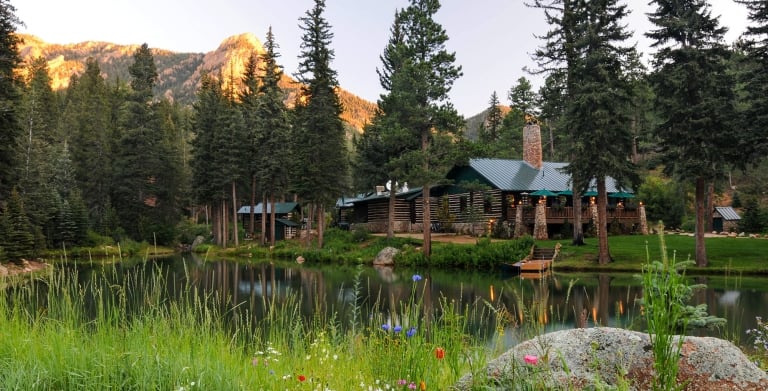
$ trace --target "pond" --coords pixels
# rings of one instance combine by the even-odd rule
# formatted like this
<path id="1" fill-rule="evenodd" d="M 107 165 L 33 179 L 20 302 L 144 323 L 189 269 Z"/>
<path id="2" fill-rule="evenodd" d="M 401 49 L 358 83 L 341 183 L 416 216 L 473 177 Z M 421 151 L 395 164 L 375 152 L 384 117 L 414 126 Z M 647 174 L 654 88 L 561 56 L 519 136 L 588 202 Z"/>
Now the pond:
<path id="1" fill-rule="evenodd" d="M 393 326 L 406 322 L 400 315 L 401 303 L 419 302 L 424 310 L 438 313 L 446 302 L 462 310 L 470 333 L 489 343 L 500 341 L 507 348 L 532 335 L 520 325 L 534 325 L 537 332 L 547 332 L 566 328 L 604 326 L 640 329 L 640 306 L 635 302 L 643 296 L 638 280 L 633 274 L 580 274 L 554 273 L 544 278 L 535 278 L 474 271 L 375 268 L 368 266 L 315 265 L 278 262 L 237 263 L 225 261 L 206 261 L 191 253 L 125 267 L 141 272 L 128 274 L 147 276 L 162 271 L 166 283 L 162 293 L 172 300 L 182 294 L 183 290 L 193 287 L 202 295 L 214 295 L 228 299 L 221 313 L 247 310 L 255 322 L 261 319 L 271 300 L 287 300 L 294 297 L 303 316 L 308 320 L 319 314 L 326 316 L 334 315 L 339 324 L 347 326 L 355 315 L 361 319 L 382 319 Z M 697 291 L 694 298 L 696 304 L 708 304 L 710 314 L 727 319 L 726 327 L 718 330 L 696 330 L 691 335 L 720 337 L 746 347 L 751 342 L 744 331 L 756 327 L 756 317 L 768 318 L 768 277 L 747 277 L 728 275 L 692 277 L 692 282 L 706 284 L 708 288 Z M 80 281 L 87 281 L 97 274 L 107 274 L 118 280 L 123 273 L 103 273 L 99 268 L 82 266 L 79 271 Z M 139 289 L 153 290 L 157 287 L 147 286 Z"/>

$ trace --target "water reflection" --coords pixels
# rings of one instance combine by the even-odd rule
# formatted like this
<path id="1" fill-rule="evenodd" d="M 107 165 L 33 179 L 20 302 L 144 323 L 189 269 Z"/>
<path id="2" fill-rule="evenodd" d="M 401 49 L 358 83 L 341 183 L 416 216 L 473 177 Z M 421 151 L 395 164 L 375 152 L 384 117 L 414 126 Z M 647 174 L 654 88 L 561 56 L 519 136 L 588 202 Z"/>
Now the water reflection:
<path id="1" fill-rule="evenodd" d="M 511 346 L 537 332 L 547 332 L 566 328 L 604 326 L 640 329 L 638 299 L 643 296 L 637 280 L 632 274 L 569 274 L 555 273 L 543 278 L 524 276 L 511 277 L 493 273 L 342 266 L 317 266 L 306 264 L 267 262 L 252 264 L 240 264 L 229 262 L 205 262 L 192 254 L 135 266 L 144 276 L 163 270 L 166 285 L 164 293 L 170 301 L 176 299 L 192 286 L 201 295 L 225 298 L 226 306 L 219 313 L 231 314 L 246 310 L 254 325 L 263 319 L 270 306 L 295 300 L 302 316 L 308 320 L 320 316 L 332 318 L 345 328 L 354 322 L 377 325 L 384 323 L 407 328 L 409 319 L 403 316 L 405 305 L 410 302 L 420 303 L 423 311 L 439 317 L 447 304 L 464 316 L 470 333 L 490 342 L 502 340 L 504 346 Z M 768 278 L 710 277 L 695 277 L 692 282 L 706 284 L 709 288 L 696 292 L 694 302 L 708 304 L 710 314 L 728 319 L 724 330 L 697 331 L 692 334 L 721 337 L 743 344 L 747 342 L 744 330 L 755 327 L 755 316 L 768 317 Z M 89 280 L 92 273 L 103 273 L 94 268 L 81 269 L 80 279 Z M 417 273 L 424 278 L 414 282 L 412 276 Z M 122 273 L 114 272 L 111 278 L 119 279 Z M 156 287 L 145 287 L 149 292 Z"/>

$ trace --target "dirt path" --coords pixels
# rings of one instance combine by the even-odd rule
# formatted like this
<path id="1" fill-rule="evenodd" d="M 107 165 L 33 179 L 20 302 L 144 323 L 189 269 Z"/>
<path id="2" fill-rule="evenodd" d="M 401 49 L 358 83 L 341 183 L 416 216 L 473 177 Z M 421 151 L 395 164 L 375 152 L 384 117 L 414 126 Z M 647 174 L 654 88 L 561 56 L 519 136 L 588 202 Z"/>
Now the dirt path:
<path id="1" fill-rule="evenodd" d="M 433 242 L 444 242 L 462 244 L 476 244 L 479 238 L 468 235 L 459 235 L 451 233 L 432 233 L 431 237 Z M 398 233 L 394 236 L 401 237 L 407 237 L 417 239 L 423 239 L 423 233 Z M 386 234 L 372 234 L 375 236 L 386 236 Z"/>

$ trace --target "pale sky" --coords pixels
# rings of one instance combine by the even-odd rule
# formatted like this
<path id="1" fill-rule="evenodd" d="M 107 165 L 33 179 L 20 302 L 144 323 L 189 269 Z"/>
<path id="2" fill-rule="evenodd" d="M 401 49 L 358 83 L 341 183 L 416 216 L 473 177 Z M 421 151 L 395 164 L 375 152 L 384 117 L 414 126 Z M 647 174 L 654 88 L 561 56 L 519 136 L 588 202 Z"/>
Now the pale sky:
<path id="1" fill-rule="evenodd" d="M 181 52 L 206 52 L 214 50 L 227 37 L 248 32 L 254 33 L 263 43 L 268 27 L 272 26 L 281 56 L 279 61 L 289 75 L 296 72 L 301 35 L 299 18 L 315 4 L 311 0 L 25 0 L 11 0 L 17 15 L 25 25 L 19 28 L 19 32 L 35 35 L 50 43 L 76 43 L 86 41 L 104 41 L 122 44 L 147 44 L 151 47 Z M 541 84 L 541 77 L 528 75 L 522 68 L 534 66 L 530 55 L 541 42 L 534 35 L 543 35 L 548 29 L 542 11 L 526 7 L 523 0 L 444 0 L 435 18 L 448 33 L 447 49 L 455 52 L 464 74 L 454 85 L 450 96 L 459 113 L 469 117 L 488 108 L 491 94 L 496 91 L 502 104 L 509 104 L 507 93 L 521 76 L 527 76 L 537 89 Z M 381 92 L 376 69 L 381 67 L 380 55 L 387 42 L 395 10 L 408 6 L 408 0 L 326 0 L 325 16 L 334 35 L 331 47 L 336 53 L 332 67 L 338 72 L 340 87 L 375 103 Z M 743 32 L 746 22 L 747 9 L 731 0 L 711 0 L 713 15 L 721 15 L 720 23 L 730 28 L 725 41 L 732 42 Z M 634 31 L 638 49 L 647 54 L 648 41 L 642 35 L 651 26 L 644 14 L 651 11 L 648 0 L 625 0 L 633 12 L 627 22 L 630 30 Z"/>

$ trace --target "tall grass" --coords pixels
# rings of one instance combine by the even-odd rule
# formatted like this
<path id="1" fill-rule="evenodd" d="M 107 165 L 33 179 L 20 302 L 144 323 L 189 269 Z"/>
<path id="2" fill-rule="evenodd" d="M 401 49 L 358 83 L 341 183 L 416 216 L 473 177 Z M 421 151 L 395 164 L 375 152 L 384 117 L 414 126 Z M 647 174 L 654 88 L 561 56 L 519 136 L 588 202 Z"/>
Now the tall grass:
<path id="1" fill-rule="evenodd" d="M 413 280 L 411 300 L 401 303 L 377 302 L 379 310 L 366 317 L 359 314 L 352 325 L 343 324 L 331 313 L 320 311 L 308 319 L 301 315 L 301 297 L 297 294 L 281 295 L 274 291 L 261 302 L 261 312 L 250 308 L 234 308 L 229 298 L 198 290 L 193 284 L 170 281 L 160 269 L 149 272 L 142 268 L 123 270 L 111 265 L 96 273 L 81 276 L 75 268 L 58 267 L 36 282 L 9 289 L 0 299 L 0 382 L 8 390 L 148 390 L 321 389 L 325 390 L 372 389 L 406 389 L 410 386 L 431 389 L 447 389 L 466 371 L 471 360 L 484 360 L 488 353 L 485 347 L 467 333 L 467 321 L 488 316 L 481 305 L 429 297 L 429 276 Z M 357 289 L 363 289 L 364 283 L 358 281 Z"/>

